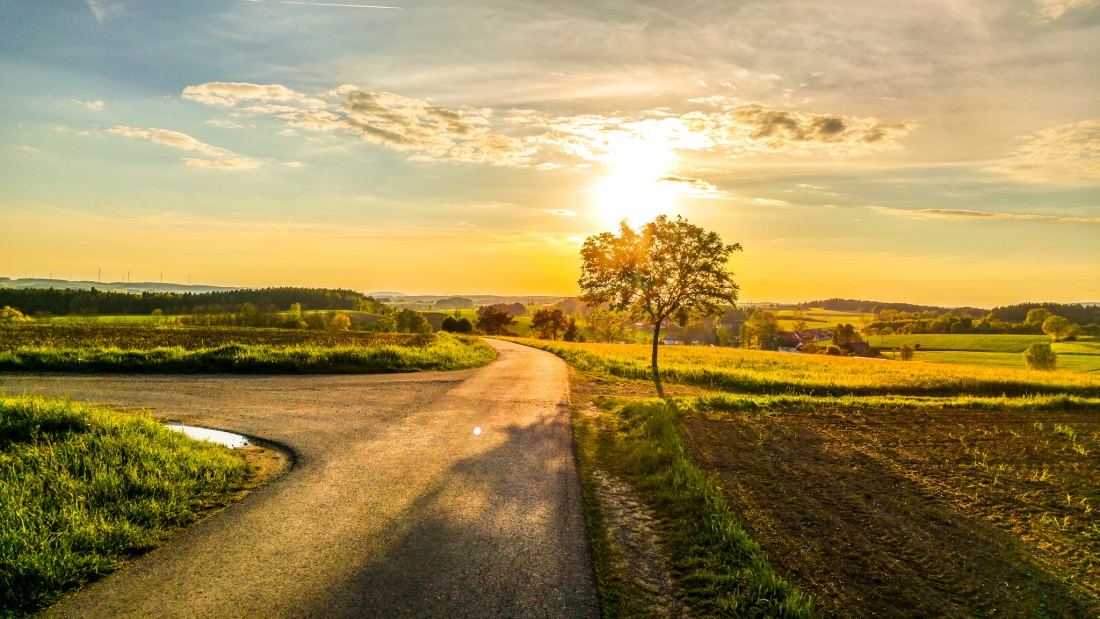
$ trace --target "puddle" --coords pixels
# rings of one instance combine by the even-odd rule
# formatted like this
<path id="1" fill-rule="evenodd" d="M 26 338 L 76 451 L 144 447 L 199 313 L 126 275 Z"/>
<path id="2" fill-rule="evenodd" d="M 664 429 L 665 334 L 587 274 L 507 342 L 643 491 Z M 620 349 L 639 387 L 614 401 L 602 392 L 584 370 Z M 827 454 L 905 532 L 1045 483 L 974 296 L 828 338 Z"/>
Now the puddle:
<path id="1" fill-rule="evenodd" d="M 173 423 L 167 423 L 166 427 L 172 430 L 182 432 L 190 437 L 195 439 L 209 441 L 223 445 L 231 449 L 235 449 L 246 446 L 251 444 L 246 437 L 233 433 L 206 428 Z"/>

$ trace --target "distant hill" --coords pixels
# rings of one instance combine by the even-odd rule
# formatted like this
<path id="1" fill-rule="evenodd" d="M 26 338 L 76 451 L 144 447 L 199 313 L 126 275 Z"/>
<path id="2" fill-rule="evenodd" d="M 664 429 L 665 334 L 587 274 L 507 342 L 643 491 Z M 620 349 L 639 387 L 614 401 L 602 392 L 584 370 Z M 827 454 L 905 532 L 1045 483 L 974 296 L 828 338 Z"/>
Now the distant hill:
<path id="1" fill-rule="evenodd" d="M 390 292 L 372 292 L 368 295 L 377 298 L 388 298 L 395 303 L 433 303 L 438 300 L 460 297 L 472 300 L 475 305 L 479 306 L 503 303 L 541 304 L 555 303 L 569 297 L 565 295 L 517 295 L 511 296 L 503 295 L 471 294 L 447 295 L 406 295 Z"/>
<path id="2" fill-rule="evenodd" d="M 82 280 L 74 281 L 58 279 L 36 278 L 13 279 L 5 277 L 0 277 L 0 288 L 27 289 L 45 289 L 88 290 L 94 288 L 101 291 L 110 292 L 122 292 L 134 294 L 140 294 L 144 292 L 157 293 L 199 293 L 241 290 L 249 289 L 244 287 L 231 287 L 149 282 L 98 282 Z"/>

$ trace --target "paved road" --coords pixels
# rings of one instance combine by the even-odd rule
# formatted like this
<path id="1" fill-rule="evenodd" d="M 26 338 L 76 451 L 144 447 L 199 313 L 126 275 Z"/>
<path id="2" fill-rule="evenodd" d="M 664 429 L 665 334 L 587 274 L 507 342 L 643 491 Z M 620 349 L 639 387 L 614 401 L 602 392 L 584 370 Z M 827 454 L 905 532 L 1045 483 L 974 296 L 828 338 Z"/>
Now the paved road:
<path id="1" fill-rule="evenodd" d="M 458 372 L 362 376 L 257 377 L 253 376 L 149 377 L 0 376 L 0 391 L 67 395 L 129 409 L 148 408 L 159 417 L 250 434 L 287 445 L 295 451 L 298 465 L 286 476 L 173 538 L 169 543 L 48 610 L 51 617 L 597 617 L 598 609 L 568 415 L 568 380 L 565 364 L 548 353 L 494 340 L 500 358 L 485 368 Z"/>

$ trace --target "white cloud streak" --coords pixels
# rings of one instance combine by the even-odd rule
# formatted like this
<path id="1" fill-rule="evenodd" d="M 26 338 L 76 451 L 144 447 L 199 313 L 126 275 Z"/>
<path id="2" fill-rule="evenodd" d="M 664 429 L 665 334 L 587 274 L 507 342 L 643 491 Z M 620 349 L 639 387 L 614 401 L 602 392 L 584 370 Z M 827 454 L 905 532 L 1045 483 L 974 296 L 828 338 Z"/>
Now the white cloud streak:
<path id="1" fill-rule="evenodd" d="M 880 206 L 867 206 L 868 209 L 879 213 L 913 219 L 970 220 L 979 220 L 983 221 L 998 220 L 1039 221 L 1070 223 L 1100 223 L 1100 217 L 1083 217 L 1009 213 L 970 210 L 950 209 L 917 209 L 911 210 Z"/>
<path id="2" fill-rule="evenodd" d="M 123 126 L 116 126 L 107 131 L 111 134 L 129 138 L 146 140 L 161 145 L 199 154 L 207 158 L 180 158 L 186 165 L 197 168 L 227 170 L 239 170 L 254 169 L 264 165 L 263 161 L 237 155 L 231 151 L 204 143 L 189 135 L 175 131 L 153 128 L 146 129 Z"/>
<path id="3" fill-rule="evenodd" d="M 1100 118 L 1049 128 L 1021 138 L 1026 144 L 1003 163 L 986 169 L 1010 175 L 1022 180 L 1032 182 L 1100 182 Z"/>
<path id="4" fill-rule="evenodd" d="M 401 10 L 403 7 L 370 5 L 361 5 L 330 3 L 301 2 L 289 0 L 246 0 L 254 3 L 277 4 L 299 5 L 312 6 L 335 7 L 351 8 L 384 9 Z"/>

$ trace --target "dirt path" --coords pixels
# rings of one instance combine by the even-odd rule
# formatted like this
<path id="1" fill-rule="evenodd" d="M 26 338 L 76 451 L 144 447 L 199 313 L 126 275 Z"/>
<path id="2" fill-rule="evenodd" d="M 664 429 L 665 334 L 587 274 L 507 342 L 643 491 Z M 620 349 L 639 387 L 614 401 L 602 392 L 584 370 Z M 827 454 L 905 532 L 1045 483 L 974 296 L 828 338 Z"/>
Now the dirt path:
<path id="1" fill-rule="evenodd" d="M 598 610 L 568 416 L 568 378 L 565 364 L 548 353 L 504 342 L 492 342 L 500 358 L 485 368 L 450 373 L 304 377 L 0 376 L 0 391 L 65 395 L 130 409 L 149 408 L 156 417 L 245 433 L 280 443 L 296 451 L 297 465 L 287 476 L 189 529 L 121 571 L 90 586 L 47 611 L 50 617 L 596 617 Z"/>

